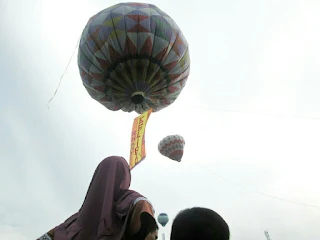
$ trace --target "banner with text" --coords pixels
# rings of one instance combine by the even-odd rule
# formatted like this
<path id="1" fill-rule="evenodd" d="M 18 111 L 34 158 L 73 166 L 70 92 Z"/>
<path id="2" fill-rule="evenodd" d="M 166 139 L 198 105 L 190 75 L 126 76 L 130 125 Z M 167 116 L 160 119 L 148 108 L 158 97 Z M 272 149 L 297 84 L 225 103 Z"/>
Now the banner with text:
<path id="1" fill-rule="evenodd" d="M 152 111 L 152 109 L 149 109 L 149 110 L 143 113 L 139 116 L 135 118 L 133 123 L 131 137 L 130 159 L 130 169 L 132 169 L 146 157 L 145 144 L 145 130 L 147 122 Z"/>

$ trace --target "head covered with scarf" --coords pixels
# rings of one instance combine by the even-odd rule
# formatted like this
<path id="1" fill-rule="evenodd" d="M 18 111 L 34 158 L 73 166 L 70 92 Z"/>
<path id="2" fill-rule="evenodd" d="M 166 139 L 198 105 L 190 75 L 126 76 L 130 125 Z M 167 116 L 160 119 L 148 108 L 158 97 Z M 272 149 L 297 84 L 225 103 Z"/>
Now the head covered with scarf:
<path id="1" fill-rule="evenodd" d="M 128 215 L 134 204 L 135 200 L 144 197 L 138 193 L 129 189 L 131 181 L 131 176 L 129 166 L 125 159 L 121 157 L 113 156 L 105 159 L 99 164 L 95 171 L 83 204 L 79 211 L 66 220 L 66 221 L 55 228 L 54 239 L 57 240 L 65 240 L 69 239 L 76 240 L 120 240 L 124 236 L 128 220 Z"/>

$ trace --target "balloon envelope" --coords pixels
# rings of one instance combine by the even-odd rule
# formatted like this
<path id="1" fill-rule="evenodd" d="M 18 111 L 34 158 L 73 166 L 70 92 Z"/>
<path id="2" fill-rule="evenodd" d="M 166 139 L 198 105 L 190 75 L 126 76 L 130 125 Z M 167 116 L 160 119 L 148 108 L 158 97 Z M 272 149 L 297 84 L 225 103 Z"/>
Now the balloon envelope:
<path id="1" fill-rule="evenodd" d="M 159 152 L 163 155 L 173 160 L 180 162 L 182 158 L 184 150 L 185 142 L 184 138 L 182 136 L 178 135 L 168 135 L 159 142 L 158 147 Z"/>
<path id="2" fill-rule="evenodd" d="M 103 10 L 90 18 L 83 31 L 80 41 L 78 55 L 78 65 L 83 84 L 90 96 L 110 110 L 116 111 L 121 109 L 126 112 L 135 111 L 140 114 L 152 108 L 154 112 L 161 110 L 174 102 L 184 87 L 188 78 L 190 65 L 188 44 L 182 32 L 172 18 L 154 5 L 141 3 L 120 3 Z"/>
<path id="3" fill-rule="evenodd" d="M 160 213 L 158 216 L 158 221 L 163 227 L 168 223 L 169 219 L 167 214 L 165 213 Z"/>

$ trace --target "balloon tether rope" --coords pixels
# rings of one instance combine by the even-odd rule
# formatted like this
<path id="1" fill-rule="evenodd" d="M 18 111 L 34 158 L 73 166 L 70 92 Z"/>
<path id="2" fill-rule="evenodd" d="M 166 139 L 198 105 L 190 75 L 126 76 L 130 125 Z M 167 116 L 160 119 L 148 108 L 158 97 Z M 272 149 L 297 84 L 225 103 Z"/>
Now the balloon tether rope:
<path id="1" fill-rule="evenodd" d="M 52 101 L 56 94 L 59 88 L 63 78 L 68 69 L 69 66 L 73 58 L 75 52 L 77 48 L 81 38 L 81 36 L 78 40 L 76 45 L 71 56 L 67 65 L 62 75 L 61 75 L 59 83 L 53 95 L 50 100 L 49 100 L 47 104 L 47 108 L 49 109 L 49 105 L 51 101 Z"/>

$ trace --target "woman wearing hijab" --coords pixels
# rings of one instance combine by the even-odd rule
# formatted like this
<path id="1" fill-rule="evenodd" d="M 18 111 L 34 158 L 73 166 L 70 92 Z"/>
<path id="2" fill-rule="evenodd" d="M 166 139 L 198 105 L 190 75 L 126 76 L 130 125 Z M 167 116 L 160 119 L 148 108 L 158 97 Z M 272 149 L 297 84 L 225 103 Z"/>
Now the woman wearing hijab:
<path id="1" fill-rule="evenodd" d="M 157 233 L 158 227 L 154 217 L 154 211 L 152 205 L 145 197 L 129 188 L 131 181 L 131 176 L 129 166 L 125 159 L 121 157 L 113 156 L 105 159 L 99 164 L 95 171 L 83 204 L 79 211 L 70 217 L 64 222 L 37 239 L 40 240 L 152 240 L 157 239 Z"/>

